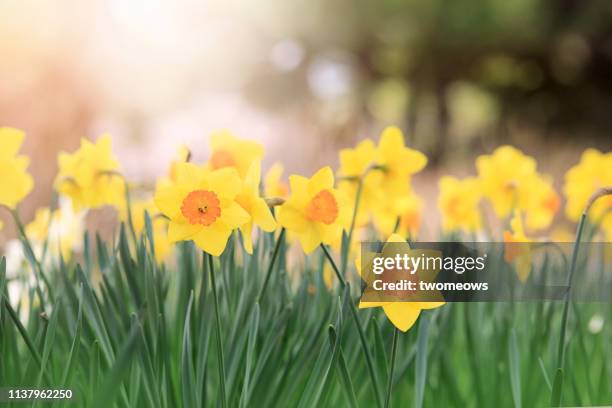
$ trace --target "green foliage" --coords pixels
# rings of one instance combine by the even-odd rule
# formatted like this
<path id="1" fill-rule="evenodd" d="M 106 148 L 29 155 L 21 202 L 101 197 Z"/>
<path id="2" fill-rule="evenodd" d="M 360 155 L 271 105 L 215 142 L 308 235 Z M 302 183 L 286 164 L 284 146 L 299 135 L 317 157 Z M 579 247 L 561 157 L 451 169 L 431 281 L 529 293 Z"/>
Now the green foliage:
<path id="1" fill-rule="evenodd" d="M 252 257 L 243 251 L 236 234 L 224 254 L 210 263 L 191 242 L 178 244 L 175 267 L 157 264 L 154 257 L 149 218 L 144 235 L 138 238 L 122 227 L 116 246 L 86 237 L 85 261 L 60 262 L 56 267 L 38 271 L 39 265 L 33 258 L 31 264 L 53 288 L 54 298 L 40 282 L 45 297 L 44 309 L 35 291 L 15 309 L 9 305 L 5 259 L 0 257 L 0 384 L 4 387 L 73 389 L 76 406 L 127 407 L 221 406 L 224 388 L 228 407 L 381 406 L 389 388 L 391 406 L 545 406 L 551 403 L 604 405 L 612 403 L 610 352 L 612 331 L 607 321 L 601 333 L 590 333 L 587 322 L 594 313 L 610 316 L 610 304 L 577 304 L 565 311 L 561 302 L 448 304 L 439 309 L 423 311 L 418 323 L 407 333 L 397 333 L 397 353 L 391 353 L 394 329 L 379 309 L 357 310 L 357 291 L 349 285 L 328 289 L 322 280 L 323 252 L 319 250 L 304 267 L 287 267 L 287 246 L 269 234 L 261 235 Z M 565 274 L 562 263 L 544 262 L 549 274 Z M 564 366 L 558 362 L 559 332 L 564 327 Z M 217 286 L 219 320 L 216 316 L 212 284 Z M 279 259 L 270 266 L 275 252 Z M 349 283 L 352 270 L 347 268 Z M 53 406 L 65 405 L 57 400 Z"/>

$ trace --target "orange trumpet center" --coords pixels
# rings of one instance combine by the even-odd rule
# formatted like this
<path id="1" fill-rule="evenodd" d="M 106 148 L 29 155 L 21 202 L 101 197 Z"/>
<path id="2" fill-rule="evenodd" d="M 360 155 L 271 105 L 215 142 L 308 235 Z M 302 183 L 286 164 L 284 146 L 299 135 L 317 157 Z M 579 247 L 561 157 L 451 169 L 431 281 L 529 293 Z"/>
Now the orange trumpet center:
<path id="1" fill-rule="evenodd" d="M 226 167 L 234 166 L 236 163 L 232 154 L 225 150 L 215 150 L 210 158 L 210 162 L 213 169 L 218 169 Z"/>
<path id="2" fill-rule="evenodd" d="M 329 190 L 322 190 L 313 197 L 306 207 L 306 215 L 309 220 L 320 222 L 327 224 L 332 224 L 336 219 L 338 215 L 338 205 L 334 196 Z"/>
<path id="3" fill-rule="evenodd" d="M 212 225 L 221 214 L 220 201 L 215 193 L 207 190 L 196 190 L 189 193 L 184 199 L 180 210 L 191 225 L 200 224 L 206 226 Z"/>

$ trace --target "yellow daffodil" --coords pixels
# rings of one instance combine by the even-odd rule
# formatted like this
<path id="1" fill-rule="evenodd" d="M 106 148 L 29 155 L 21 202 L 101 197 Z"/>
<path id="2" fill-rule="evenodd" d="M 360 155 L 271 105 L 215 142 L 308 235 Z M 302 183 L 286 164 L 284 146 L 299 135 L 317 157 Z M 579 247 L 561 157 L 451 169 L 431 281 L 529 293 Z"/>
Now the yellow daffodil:
<path id="1" fill-rule="evenodd" d="M 267 172 L 264 178 L 264 188 L 265 196 L 270 198 L 275 197 L 283 198 L 287 197 L 289 190 L 287 184 L 281 181 L 282 176 L 284 169 L 282 163 L 275 163 Z"/>
<path id="2" fill-rule="evenodd" d="M 357 199 L 359 180 L 361 179 L 362 184 L 358 211 L 356 225 L 365 225 L 369 220 L 371 212 L 384 199 L 381 185 L 383 176 L 381 171 L 372 169 L 377 153 L 376 148 L 372 140 L 366 139 L 358 144 L 355 148 L 346 148 L 341 150 L 339 155 L 340 163 L 338 189 L 342 191 L 347 197 L 353 201 Z"/>
<path id="3" fill-rule="evenodd" d="M 236 202 L 250 215 L 250 219 L 239 228 L 241 232 L 245 248 L 249 254 L 253 254 L 252 231 L 254 224 L 258 226 L 263 230 L 269 232 L 274 231 L 276 227 L 276 223 L 272 214 L 267 204 L 264 199 L 260 197 L 259 191 L 261 172 L 261 165 L 259 160 L 255 160 L 251 165 L 248 170 L 242 186 L 241 190 L 236 197 Z"/>
<path id="4" fill-rule="evenodd" d="M 466 232 L 475 232 L 481 228 L 481 214 L 478 206 L 482 196 L 481 187 L 479 181 L 473 177 L 469 177 L 462 180 L 449 176 L 444 176 L 439 181 L 439 185 L 440 193 L 438 199 L 438 208 L 442 216 L 442 226 L 445 231 L 451 231 L 462 230 Z"/>
<path id="5" fill-rule="evenodd" d="M 424 206 L 424 201 L 417 195 L 413 192 L 405 196 L 387 200 L 382 202 L 388 205 L 379 205 L 374 213 L 374 224 L 377 230 L 384 236 L 388 236 L 395 232 L 402 236 L 409 236 L 414 238 L 417 234 L 421 224 L 422 211 Z"/>
<path id="6" fill-rule="evenodd" d="M 595 149 L 588 149 L 584 151 L 578 164 L 569 169 L 565 175 L 565 182 L 563 188 L 563 192 L 567 200 L 565 211 L 568 218 L 574 221 L 578 220 L 583 212 L 590 197 L 598 190 L 604 187 L 612 186 L 612 152 L 602 153 Z M 602 222 L 604 229 L 608 229 L 612 230 L 612 196 L 604 196 L 596 201 L 590 210 L 589 215 L 593 221 Z"/>
<path id="7" fill-rule="evenodd" d="M 523 208 L 526 216 L 526 226 L 530 229 L 541 229 L 546 228 L 551 224 L 561 205 L 561 201 L 559 196 L 552 185 L 551 181 L 539 175 L 536 175 L 525 182 L 525 189 L 528 193 L 524 196 L 522 210 Z"/>
<path id="8" fill-rule="evenodd" d="M 146 200 L 136 200 L 131 203 L 131 208 L 132 224 L 137 235 L 142 234 L 145 229 L 145 210 L 151 218 L 151 224 L 153 236 L 155 255 L 156 260 L 160 262 L 164 261 L 171 252 L 172 245 L 168 239 L 168 221 L 165 217 L 161 216 L 160 212 L 152 199 Z M 128 222 L 127 209 L 125 205 L 120 214 L 122 222 Z"/>
<path id="9" fill-rule="evenodd" d="M 112 150 L 110 135 L 103 135 L 95 144 L 85 139 L 81 139 L 81 146 L 77 151 L 71 154 L 63 152 L 58 155 L 59 172 L 55 181 L 56 189 L 71 199 L 75 209 L 90 208 L 95 208 L 105 205 L 112 205 L 119 208 L 123 205 L 125 196 L 125 188 L 124 181 L 119 174 L 120 166 Z"/>
<path id="10" fill-rule="evenodd" d="M 334 188 L 334 176 L 332 170 L 328 167 L 324 167 L 314 174 L 310 179 L 295 175 L 290 176 L 291 195 L 278 210 L 278 223 L 289 231 L 296 234 L 305 253 L 310 253 L 318 247 L 321 243 L 330 244 L 341 238 L 341 233 L 350 221 L 350 215 L 346 204 L 346 200 L 339 191 Z"/>
<path id="11" fill-rule="evenodd" d="M 213 170 L 228 167 L 232 167 L 237 169 L 240 177 L 244 178 L 252 162 L 263 157 L 264 149 L 260 143 L 254 141 L 239 139 L 227 131 L 221 131 L 211 135 L 210 139 L 211 153 L 208 167 Z"/>
<path id="12" fill-rule="evenodd" d="M 527 244 L 533 241 L 526 236 L 524 231 L 521 212 L 515 209 L 513 217 L 510 223 L 510 231 L 504 231 L 504 238 L 505 245 L 504 250 L 504 259 L 510 263 L 514 263 L 517 274 L 521 282 L 525 282 L 527 279 L 531 271 L 531 254 L 530 245 Z"/>
<path id="13" fill-rule="evenodd" d="M 24 132 L 13 128 L 3 127 L 0 130 L 0 204 L 13 209 L 30 193 L 34 185 L 33 179 L 27 171 L 29 163 L 29 158 L 18 154 L 25 137 Z"/>
<path id="14" fill-rule="evenodd" d="M 356 179 L 363 176 L 376 159 L 376 148 L 373 141 L 370 139 L 366 139 L 358 143 L 355 148 L 349 148 L 341 149 L 339 155 L 340 165 L 339 176 L 345 178 L 354 178 Z"/>
<path id="15" fill-rule="evenodd" d="M 158 188 L 155 195 L 155 203 L 161 212 L 170 219 L 168 230 L 168 236 L 170 243 L 185 240 L 193 240 L 198 247 L 212 255 L 219 256 L 224 250 L 231 232 L 249 221 L 249 214 L 236 203 L 235 199 L 241 189 L 241 180 L 235 168 L 227 168 L 211 171 L 202 168 L 190 163 L 177 164 L 176 183 Z"/>
<path id="16" fill-rule="evenodd" d="M 399 196 L 406 195 L 410 192 L 410 179 L 412 175 L 422 170 L 427 165 L 427 157 L 422 153 L 416 150 L 411 149 L 405 146 L 403 133 L 398 127 L 387 127 L 382 134 L 376 152 L 376 164 L 383 168 L 381 184 L 386 196 L 393 195 Z"/>
<path id="17" fill-rule="evenodd" d="M 423 302 L 391 301 L 372 302 L 370 301 L 360 301 L 359 306 L 360 309 L 365 308 L 382 307 L 384 312 L 393 325 L 403 332 L 405 332 L 413 326 L 422 310 L 437 308 L 445 304 L 443 301 L 437 302 Z M 397 234 L 392 234 L 387 241 L 387 243 L 400 243 L 407 244 L 406 240 Z M 356 267 L 360 274 L 362 273 L 361 266 L 361 255 L 356 258 Z M 384 246 L 382 251 L 385 252 L 386 248 Z"/>
<path id="18" fill-rule="evenodd" d="M 536 175 L 536 162 L 532 157 L 524 155 L 520 150 L 510 146 L 501 146 L 494 151 L 492 155 L 483 155 L 478 157 L 476 161 L 476 165 L 484 194 L 491 202 L 498 217 L 502 218 L 508 216 L 512 209 L 521 207 L 521 203 L 525 196 L 529 192 L 525 188 L 525 183 Z"/>
<path id="19" fill-rule="evenodd" d="M 50 255 L 58 254 L 58 249 L 65 261 L 71 259 L 73 252 L 80 251 L 82 244 L 82 236 L 84 229 L 83 213 L 75 213 L 70 203 L 65 200 L 61 200 L 59 208 L 53 211 L 48 208 L 41 208 L 36 211 L 34 220 L 26 225 L 25 231 L 32 244 L 36 255 L 40 257 L 42 254 L 42 249 L 46 240 Z"/>

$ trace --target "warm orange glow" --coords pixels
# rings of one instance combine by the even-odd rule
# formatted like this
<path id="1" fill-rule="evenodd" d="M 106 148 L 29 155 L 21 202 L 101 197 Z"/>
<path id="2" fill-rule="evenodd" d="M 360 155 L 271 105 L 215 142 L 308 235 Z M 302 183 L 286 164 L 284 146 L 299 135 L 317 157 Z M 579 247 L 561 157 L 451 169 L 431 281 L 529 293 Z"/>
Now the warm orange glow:
<path id="1" fill-rule="evenodd" d="M 220 201 L 215 193 L 207 190 L 197 190 L 189 193 L 184 199 L 181 207 L 181 211 L 190 224 L 200 224 L 206 226 L 212 225 L 221 214 Z"/>
<path id="2" fill-rule="evenodd" d="M 309 203 L 306 209 L 306 214 L 309 219 L 327 224 L 332 224 L 336 219 L 338 215 L 338 205 L 336 200 L 332 193 L 328 190 L 323 190 L 316 194 Z"/>

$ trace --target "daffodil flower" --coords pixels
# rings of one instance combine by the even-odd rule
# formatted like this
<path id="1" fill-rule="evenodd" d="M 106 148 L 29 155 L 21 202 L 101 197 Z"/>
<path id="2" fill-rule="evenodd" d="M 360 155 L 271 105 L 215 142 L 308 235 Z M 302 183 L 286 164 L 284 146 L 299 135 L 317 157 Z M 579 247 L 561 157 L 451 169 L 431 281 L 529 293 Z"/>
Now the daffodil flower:
<path id="1" fill-rule="evenodd" d="M 26 134 L 22 131 L 14 128 L 2 127 L 0 130 L 0 205 L 4 205 L 10 209 L 14 209 L 32 190 L 34 186 L 34 182 L 32 177 L 27 171 L 29 164 L 29 158 L 18 154 Z"/>
<path id="2" fill-rule="evenodd" d="M 381 185 L 384 190 L 386 195 L 404 196 L 410 193 L 410 177 L 422 170 L 427 165 L 427 158 L 423 153 L 405 146 L 404 137 L 402 131 L 396 127 L 387 127 L 382 134 L 376 152 L 376 164 L 383 168 Z"/>
<path id="3" fill-rule="evenodd" d="M 380 171 L 374 171 L 376 155 L 376 147 L 371 139 L 365 139 L 358 144 L 355 148 L 346 148 L 341 150 L 339 155 L 340 165 L 338 172 L 339 179 L 338 188 L 344 195 L 352 200 L 359 200 L 358 211 L 356 215 L 356 226 L 362 226 L 368 223 L 371 213 L 385 197 L 382 188 L 382 182 L 383 176 Z"/>
<path id="4" fill-rule="evenodd" d="M 578 164 L 570 168 L 565 175 L 565 180 L 563 188 L 563 192 L 567 200 L 565 211 L 567 217 L 574 221 L 578 221 L 590 198 L 595 192 L 602 188 L 612 186 L 612 152 L 604 153 L 591 148 L 584 151 Z M 612 236 L 612 196 L 605 196 L 596 201 L 588 212 L 591 220 L 601 223 L 603 229 L 607 234 L 607 240 L 610 241 Z"/>
<path id="5" fill-rule="evenodd" d="M 265 231 L 270 232 L 276 230 L 276 223 L 272 214 L 266 202 L 259 194 L 259 190 L 261 171 L 261 165 L 259 160 L 255 160 L 251 165 L 248 170 L 240 191 L 236 197 L 236 202 L 250 215 L 250 219 L 240 227 L 245 249 L 249 255 L 253 253 L 252 231 L 254 224 L 258 226 Z"/>
<path id="6" fill-rule="evenodd" d="M 311 253 L 321 244 L 331 244 L 340 239 L 342 230 L 347 226 L 350 215 L 347 211 L 346 199 L 334 187 L 334 176 L 330 167 L 324 167 L 314 174 L 311 179 L 295 175 L 290 176 L 291 195 L 278 210 L 278 223 L 297 236 L 305 253 Z"/>
<path id="7" fill-rule="evenodd" d="M 75 209 L 90 208 L 95 208 L 105 205 L 110 205 L 121 208 L 125 200 L 125 183 L 119 173 L 120 165 L 112 151 L 111 139 L 109 135 L 104 135 L 94 143 L 82 138 L 80 148 L 72 154 L 61 152 L 58 157 L 59 172 L 55 181 L 56 189 L 62 194 L 70 198 Z"/>
<path id="8" fill-rule="evenodd" d="M 235 168 L 225 168 L 213 171 L 209 171 L 190 163 L 182 163 L 177 165 L 177 174 L 176 183 L 158 188 L 155 195 L 155 203 L 161 212 L 169 218 L 168 237 L 170 243 L 185 240 L 192 240 L 200 248 L 211 255 L 218 256 L 222 253 L 226 246 L 228 238 L 233 230 L 249 222 L 250 216 L 235 200 L 242 187 L 241 180 Z"/>
<path id="9" fill-rule="evenodd" d="M 442 223 L 444 231 L 449 231 L 462 230 L 466 232 L 475 232 L 481 228 L 481 214 L 478 206 L 482 197 L 481 186 L 477 179 L 469 177 L 462 180 L 449 176 L 444 176 L 439 181 L 439 188 L 440 192 L 438 200 L 438 207 L 442 217 Z"/>
<path id="10" fill-rule="evenodd" d="M 420 301 L 409 302 L 405 301 L 382 301 L 378 302 L 366 301 L 360 301 L 359 305 L 359 309 L 377 307 L 382 307 L 384 312 L 393 325 L 398 329 L 405 332 L 411 328 L 417 320 L 422 310 L 437 308 L 445 304 L 442 300 L 437 302 L 433 301 L 424 302 Z M 402 243 L 408 245 L 405 239 L 397 234 L 393 234 L 388 238 L 387 243 Z M 361 255 L 356 258 L 356 267 L 359 273 L 362 274 Z M 383 247 L 382 252 L 385 253 L 387 247 Z"/>
<path id="11" fill-rule="evenodd" d="M 208 164 L 209 169 L 213 170 L 227 167 L 231 167 L 236 169 L 241 177 L 244 178 L 252 162 L 263 157 L 264 149 L 260 143 L 254 141 L 239 139 L 227 131 L 221 131 L 211 135 L 210 139 L 211 155 Z"/>

